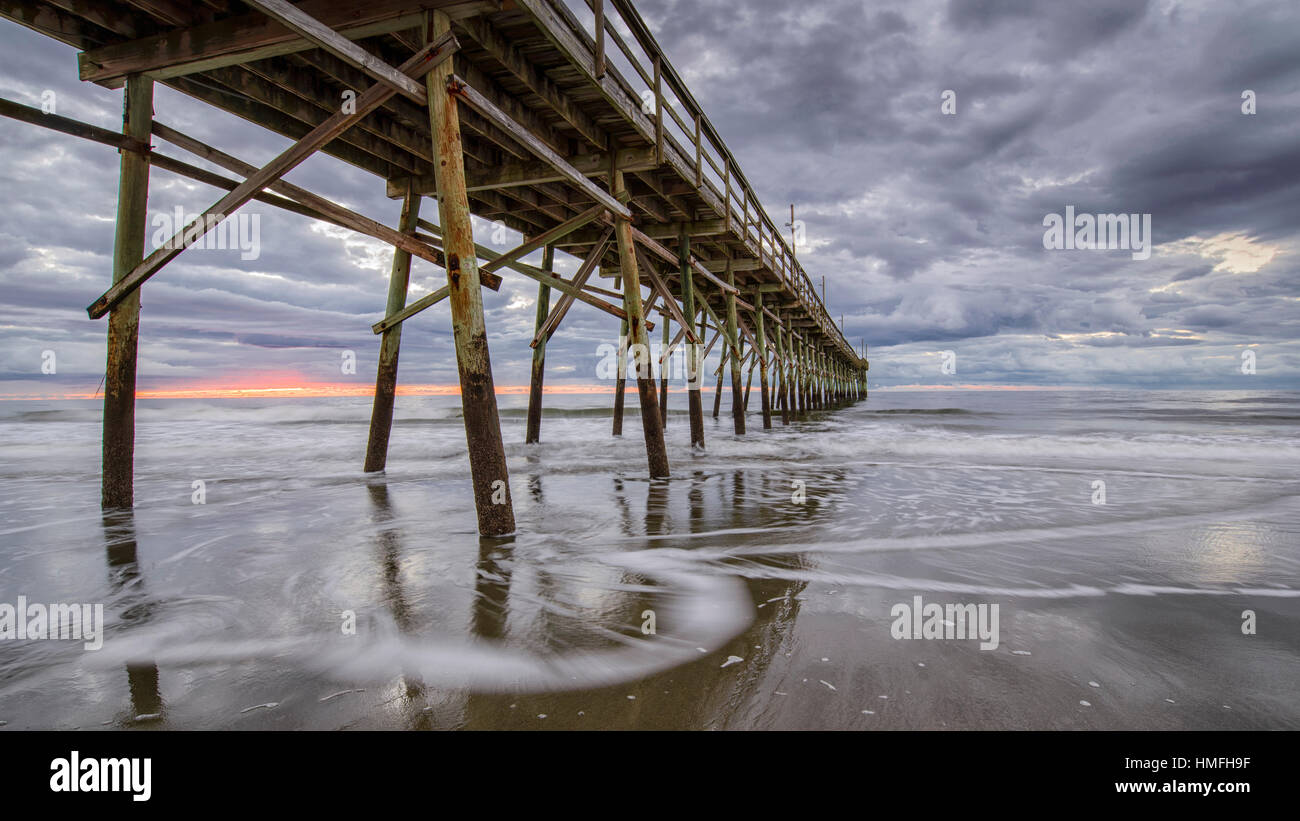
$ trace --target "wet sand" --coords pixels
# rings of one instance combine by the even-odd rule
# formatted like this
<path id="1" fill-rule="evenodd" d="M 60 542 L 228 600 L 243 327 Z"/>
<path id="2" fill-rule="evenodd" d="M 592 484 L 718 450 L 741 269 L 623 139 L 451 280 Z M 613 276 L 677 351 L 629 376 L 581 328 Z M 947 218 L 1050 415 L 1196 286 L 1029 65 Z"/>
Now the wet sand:
<path id="1" fill-rule="evenodd" d="M 5 420 L 0 600 L 104 601 L 110 618 L 104 649 L 86 653 L 69 642 L 0 642 L 0 720 L 4 728 L 275 729 L 1294 729 L 1300 726 L 1300 513 L 1291 406 L 1254 399 L 1242 406 L 1196 407 L 1175 397 L 1145 398 L 1140 406 L 1081 409 L 1078 397 L 1039 397 L 1027 416 L 1015 397 L 980 398 L 982 408 L 954 397 L 893 394 L 740 442 L 710 419 L 705 456 L 674 448 L 672 481 L 646 482 L 634 414 L 621 441 L 608 439 L 607 409 L 578 407 L 546 420 L 541 448 L 509 445 L 519 536 L 504 541 L 476 537 L 453 409 L 408 404 L 387 476 L 364 477 L 357 466 L 357 407 L 289 404 L 187 409 L 207 430 L 201 442 L 162 422 L 178 409 L 160 406 L 144 414 L 140 502 L 131 520 L 100 520 L 93 473 L 71 468 L 94 441 L 93 410 Z M 926 602 L 998 605 L 999 646 L 983 651 L 977 639 L 894 639 L 891 609 L 920 595 Z M 1213 418 L 1242 408 L 1264 418 L 1243 432 Z M 206 479 L 206 505 L 191 504 L 191 479 Z M 1095 478 L 1106 480 L 1107 504 L 1092 504 Z M 54 431 L 37 460 L 34 427 Z M 1245 610 L 1255 611 L 1256 634 L 1241 632 Z M 347 610 L 355 614 L 356 635 L 343 632 Z"/>

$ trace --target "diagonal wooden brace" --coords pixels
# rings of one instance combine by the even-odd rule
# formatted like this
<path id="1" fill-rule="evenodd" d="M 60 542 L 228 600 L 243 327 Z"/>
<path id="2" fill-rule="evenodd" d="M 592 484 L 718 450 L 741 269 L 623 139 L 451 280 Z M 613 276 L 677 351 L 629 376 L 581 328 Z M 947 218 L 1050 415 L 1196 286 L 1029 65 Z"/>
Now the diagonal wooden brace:
<path id="1" fill-rule="evenodd" d="M 352 114 L 337 113 L 323 122 L 217 202 L 143 261 L 86 309 L 92 319 L 103 317 L 115 305 L 187 248 L 271 183 L 279 179 L 327 143 L 354 125 L 397 92 L 386 84 L 377 84 L 365 90 L 355 101 L 355 110 Z M 421 77 L 460 48 L 453 35 L 449 32 L 423 48 L 402 64 L 399 70 L 408 76 Z"/>
<path id="2" fill-rule="evenodd" d="M 544 340 L 549 340 L 575 300 L 574 295 L 566 293 L 561 296 L 530 344 L 530 348 L 535 348 Z M 601 258 L 604 254 L 614 230 L 609 227 L 570 281 L 574 287 L 581 289 L 598 266 Z"/>

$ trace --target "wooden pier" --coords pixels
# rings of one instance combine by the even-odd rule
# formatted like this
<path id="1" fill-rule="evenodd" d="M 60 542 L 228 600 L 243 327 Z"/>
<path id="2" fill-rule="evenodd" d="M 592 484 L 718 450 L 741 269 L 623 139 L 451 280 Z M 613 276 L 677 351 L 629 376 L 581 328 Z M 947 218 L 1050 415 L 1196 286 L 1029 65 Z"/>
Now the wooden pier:
<path id="1" fill-rule="evenodd" d="M 671 476 L 665 439 L 668 380 L 655 381 L 649 342 L 657 325 L 663 343 L 660 374 L 671 351 L 686 346 L 690 445 L 705 448 L 701 383 L 717 376 L 716 418 L 724 375 L 730 375 L 734 432 L 746 433 L 745 409 L 756 369 L 763 429 L 866 396 L 867 360 L 844 337 L 737 162 L 629 0 L 586 0 L 576 13 L 561 0 L 125 0 L 0 0 L 0 15 L 77 48 L 80 79 L 124 91 L 122 132 L 116 133 L 0 99 L 0 114 L 115 147 L 122 156 L 111 286 L 86 309 L 91 319 L 107 318 L 102 500 L 105 510 L 133 505 L 134 406 L 140 289 L 172 259 L 252 199 L 377 238 L 395 247 L 384 319 L 373 326 L 380 352 L 365 471 L 383 470 L 392 422 L 403 321 L 445 300 L 451 313 L 479 531 L 488 537 L 515 531 L 480 288 L 498 289 L 506 272 L 539 283 L 526 442 L 540 441 L 546 345 L 576 301 L 610 315 L 621 327 L 619 359 L 633 366 L 650 478 Z M 259 169 L 160 122 L 152 106 L 158 82 L 297 142 Z M 379 176 L 400 208 L 396 229 L 387 227 L 281 179 L 317 150 Z M 195 179 L 228 192 L 165 246 L 145 254 L 146 205 L 151 167 Z M 502 223 L 524 234 L 522 245 L 502 255 L 473 242 L 471 215 Z M 408 304 L 407 287 L 412 255 L 447 270 L 447 286 Z M 226 169 L 228 178 L 151 151 L 157 139 Z M 568 280 L 552 271 L 556 249 L 584 260 Z M 621 432 L 626 366 L 616 384 L 614 432 Z M 704 373 L 703 360 L 721 339 L 722 363 L 715 374 Z M 423 197 L 437 201 L 437 225 L 420 217 Z M 521 260 L 544 248 L 540 269 Z"/>

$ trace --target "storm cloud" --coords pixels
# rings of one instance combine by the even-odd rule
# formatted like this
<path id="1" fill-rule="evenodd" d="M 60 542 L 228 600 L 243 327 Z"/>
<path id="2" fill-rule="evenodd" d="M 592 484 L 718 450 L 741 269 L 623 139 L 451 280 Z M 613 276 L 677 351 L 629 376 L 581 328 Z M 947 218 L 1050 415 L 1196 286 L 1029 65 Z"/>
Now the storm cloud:
<path id="1" fill-rule="evenodd" d="M 816 283 L 824 276 L 829 309 L 851 341 L 869 344 L 872 385 L 960 383 L 1300 389 L 1298 230 L 1300 202 L 1300 6 L 1286 1 L 1234 3 L 1113 0 L 1053 4 L 1022 0 L 911 0 L 907 2 L 638 0 L 637 6 L 780 226 L 792 202 L 808 233 L 798 257 Z M 321 381 L 372 380 L 378 341 L 369 331 L 385 304 L 390 250 L 378 242 L 253 203 L 245 209 L 260 216 L 262 255 L 245 261 L 237 251 L 187 251 L 144 288 L 140 374 L 146 385 L 290 372 Z M 58 385 L 93 388 L 103 374 L 104 328 L 83 310 L 109 283 L 118 164 L 115 151 L 16 122 L 0 121 L 0 188 L 0 394 L 30 393 L 40 382 L 41 352 L 58 351 Z M 0 20 L 0 95 L 35 106 L 52 89 L 60 114 L 118 129 L 121 94 L 77 81 L 75 50 Z M 1043 218 L 1068 206 L 1080 213 L 1151 214 L 1155 246 L 1149 259 L 1134 259 L 1127 250 L 1046 250 Z M 272 157 L 287 141 L 160 86 L 154 100 L 158 119 L 256 164 Z M 497 383 L 526 383 L 536 284 L 509 274 L 500 292 L 484 294 Z M 609 316 L 577 305 L 548 350 L 549 383 L 594 382 L 598 346 L 618 333 Z M 319 155 L 288 178 L 385 223 L 395 224 L 399 203 L 385 198 L 382 180 Z M 437 308 L 406 323 L 400 379 L 408 383 L 455 383 L 448 315 Z M 207 207 L 220 192 L 155 170 L 151 183 L 150 216 Z M 411 271 L 414 297 L 439 287 L 442 272 L 418 260 Z M 340 351 L 357 352 L 357 375 L 340 375 Z M 940 374 L 940 351 L 956 352 L 958 374 Z M 1257 375 L 1241 374 L 1241 351 L 1256 351 Z M 1255 114 L 1242 113 L 1245 91 L 1253 92 Z M 572 273 L 577 262 L 560 254 L 558 270 Z M 940 108 L 950 90 L 956 113 Z"/>

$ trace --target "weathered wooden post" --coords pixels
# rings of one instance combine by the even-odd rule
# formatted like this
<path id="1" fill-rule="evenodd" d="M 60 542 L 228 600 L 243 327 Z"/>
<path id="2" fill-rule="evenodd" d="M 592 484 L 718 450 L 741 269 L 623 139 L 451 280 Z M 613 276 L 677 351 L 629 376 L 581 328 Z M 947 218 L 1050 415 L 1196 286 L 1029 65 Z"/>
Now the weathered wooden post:
<path id="1" fill-rule="evenodd" d="M 643 313 L 638 266 L 635 254 L 630 219 L 616 216 L 615 229 L 619 252 L 624 301 L 630 337 L 636 347 L 637 381 L 650 478 L 668 478 L 669 472 L 663 429 L 658 410 L 655 387 L 651 372 L 648 334 Z M 622 202 L 629 199 L 623 172 L 614 168 L 611 180 L 612 194 Z"/>
<path id="2" fill-rule="evenodd" d="M 741 368 L 737 308 L 736 303 L 734 261 L 729 255 L 726 260 L 726 272 L 727 284 L 733 287 L 726 294 L 727 325 L 728 343 L 732 348 L 730 361 L 732 385 L 732 406 L 735 434 L 740 435 L 745 434 L 745 423 L 744 404 L 741 385 Z"/>
<path id="3" fill-rule="evenodd" d="M 445 255 L 463 414 L 479 529 L 481 535 L 498 536 L 513 533 L 515 524 L 484 319 L 480 281 L 467 193 L 457 98 L 448 92 L 448 79 L 453 76 L 453 60 L 443 60 L 426 75 L 426 88 L 436 161 L 434 166 Z M 431 11 L 427 15 L 426 43 L 451 30 L 451 19 L 442 11 Z"/>
<path id="4" fill-rule="evenodd" d="M 108 322 L 106 367 L 103 408 L 101 505 L 104 510 L 133 508 L 134 421 L 140 298 L 138 288 L 112 307 Z M 147 156 L 134 150 L 121 150 L 112 281 L 116 284 L 144 260 L 150 163 Z M 123 103 L 123 133 L 147 144 L 150 138 L 153 115 L 153 80 L 134 74 L 126 79 Z"/>
<path id="5" fill-rule="evenodd" d="M 819 388 L 819 409 L 829 409 L 829 393 L 824 350 L 818 349 L 815 354 L 815 360 L 819 378 L 818 384 Z"/>
<path id="6" fill-rule="evenodd" d="M 618 345 L 617 365 L 618 369 L 615 386 L 614 411 L 612 429 L 612 436 L 621 436 L 624 412 L 628 346 L 630 341 L 628 331 L 628 323 L 625 318 L 620 325 L 620 334 Z"/>
<path id="7" fill-rule="evenodd" d="M 783 315 L 786 322 L 790 323 L 786 330 L 786 355 L 787 359 L 786 366 L 787 383 L 786 388 L 786 407 L 790 415 L 796 418 L 798 417 L 797 395 L 798 380 L 797 371 L 797 346 L 792 319 L 788 313 Z"/>
<path id="8" fill-rule="evenodd" d="M 665 356 L 664 361 L 660 363 L 660 377 L 659 408 L 661 423 L 666 429 L 668 397 L 670 361 L 671 357 Z M 661 353 L 666 353 L 671 342 L 670 329 L 670 319 L 667 310 L 663 312 Z"/>
<path id="9" fill-rule="evenodd" d="M 749 413 L 749 388 L 754 386 L 754 366 L 758 364 L 758 357 L 754 356 L 754 361 L 750 363 L 748 372 L 745 372 L 745 400 L 740 407 L 745 408 L 745 412 Z"/>
<path id="10" fill-rule="evenodd" d="M 778 402 L 780 406 L 783 426 L 788 426 L 790 422 L 789 391 L 789 369 L 788 354 L 789 348 L 786 340 L 787 336 L 783 321 L 776 327 L 779 358 L 779 368 L 780 376 L 778 394 Z"/>
<path id="11" fill-rule="evenodd" d="M 809 358 L 811 371 L 812 399 L 811 403 L 814 411 L 823 409 L 821 399 L 821 377 L 819 357 L 819 353 L 815 345 L 810 345 Z"/>
<path id="12" fill-rule="evenodd" d="M 526 444 L 533 444 L 540 441 L 540 427 L 542 407 L 545 361 L 546 337 L 541 335 L 540 342 L 533 349 L 529 399 L 526 432 Z M 539 335 L 549 315 L 550 305 L 550 286 L 544 282 L 539 282 L 535 321 L 535 335 Z M 554 245 L 547 244 L 543 253 L 543 271 L 552 272 L 554 263 Z"/>
<path id="13" fill-rule="evenodd" d="M 801 409 L 806 412 L 813 410 L 812 399 L 812 380 L 813 376 L 811 367 L 810 344 L 808 337 L 803 340 L 801 347 L 801 361 L 803 374 L 801 398 Z"/>
<path id="14" fill-rule="evenodd" d="M 705 444 L 704 437 L 702 399 L 700 390 L 701 386 L 703 363 L 698 360 L 701 350 L 700 345 L 687 339 L 687 355 L 686 374 L 688 385 L 688 395 L 691 442 L 692 447 L 704 448 Z M 690 263 L 690 236 L 686 224 L 679 225 L 679 275 L 682 292 L 683 314 L 692 323 L 696 322 L 696 310 L 693 282 L 693 267 Z M 698 335 L 703 339 L 703 332 Z M 704 324 L 701 319 L 700 326 Z"/>
<path id="15" fill-rule="evenodd" d="M 766 431 L 772 428 L 770 396 L 768 382 L 768 360 L 769 354 L 765 332 L 765 320 L 762 301 L 762 288 L 755 288 L 755 310 L 756 326 L 755 330 L 757 346 L 756 355 L 758 359 L 763 426 Z"/>
<path id="16" fill-rule="evenodd" d="M 715 393 L 712 417 L 715 419 L 719 418 L 721 398 L 723 390 L 723 374 L 729 354 L 729 350 L 724 349 L 717 377 L 717 383 Z"/>
<path id="17" fill-rule="evenodd" d="M 382 334 L 368 441 L 363 470 L 367 472 L 384 471 L 393 418 L 401 336 L 403 323 L 399 323 L 384 330 Z M 405 308 L 411 264 L 411 253 L 394 247 L 385 317 L 392 316 Z M 404 234 L 414 234 L 418 223 L 421 197 L 416 193 L 412 179 L 404 199 L 398 228 Z"/>
<path id="18" fill-rule="evenodd" d="M 820 381 L 820 407 L 823 409 L 830 409 L 832 398 L 829 368 L 828 367 L 828 357 L 824 349 L 819 349 L 817 353 L 817 360 L 819 369 Z"/>

